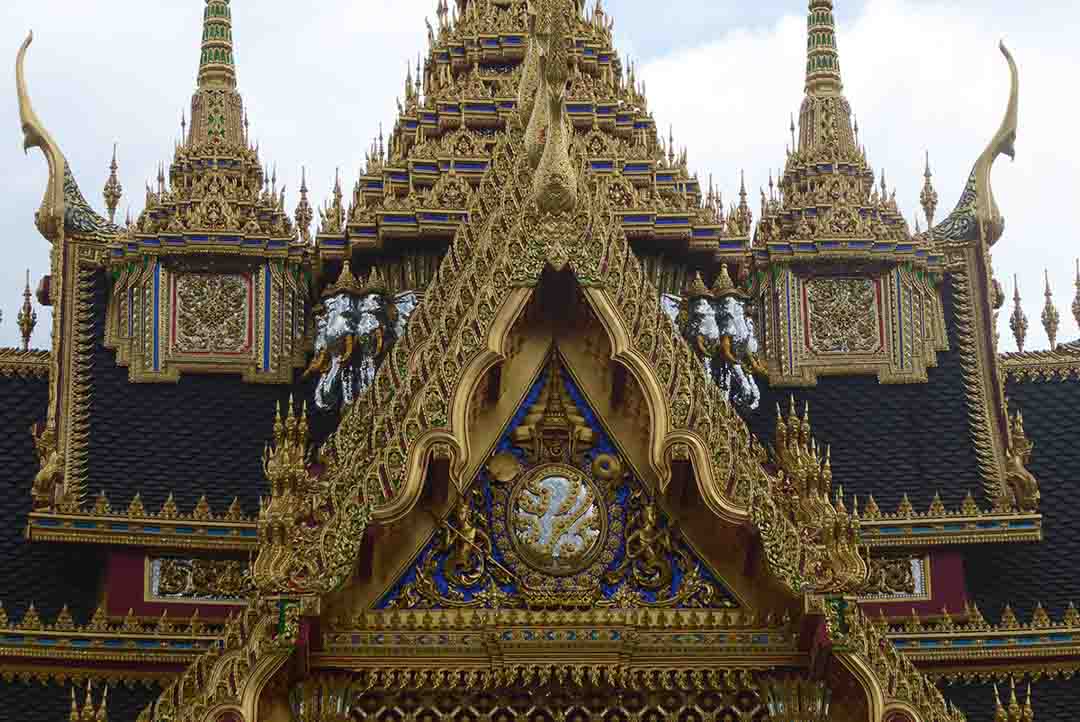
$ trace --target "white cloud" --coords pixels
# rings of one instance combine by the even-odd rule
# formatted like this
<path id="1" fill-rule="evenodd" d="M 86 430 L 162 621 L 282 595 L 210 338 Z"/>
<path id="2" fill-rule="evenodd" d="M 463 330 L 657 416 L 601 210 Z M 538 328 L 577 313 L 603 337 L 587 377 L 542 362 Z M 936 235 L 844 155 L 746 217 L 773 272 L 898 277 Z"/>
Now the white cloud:
<path id="1" fill-rule="evenodd" d="M 999 125 L 1008 94 L 1008 70 L 996 47 L 999 38 L 992 13 L 983 12 L 980 23 L 972 22 L 972 8 L 933 6 L 905 0 L 871 0 L 857 18 L 845 17 L 838 7 L 838 43 L 846 95 L 854 107 L 871 163 L 896 187 L 899 205 L 911 222 L 918 213 L 924 150 L 929 150 L 940 200 L 938 220 L 952 209 L 974 161 Z M 662 127 L 674 123 L 676 142 L 690 148 L 691 163 L 704 177 L 712 170 L 729 200 L 737 189 L 738 169 L 745 168 L 756 212 L 758 186 L 766 184 L 769 171 L 783 165 L 790 113 L 797 113 L 802 94 L 806 17 L 801 13 L 780 18 L 772 27 L 752 32 L 735 29 L 719 35 L 713 43 L 658 58 L 641 71 L 649 87 L 650 106 Z M 1038 318 L 1042 304 L 1041 281 L 1044 267 L 1049 268 L 1062 321 L 1061 339 L 1080 336 L 1069 309 L 1073 296 L 1073 260 L 1080 252 L 1073 228 L 1061 228 L 1080 167 L 1080 157 L 1070 151 L 1070 126 L 1080 105 L 1075 94 L 1062 93 L 1061 79 L 1080 74 L 1080 57 L 1064 34 L 1056 37 L 1045 30 L 1080 18 L 1076 7 L 1052 8 L 1058 16 L 1040 16 L 1039 24 L 1014 28 L 1006 40 L 1019 63 L 1021 78 L 1021 113 L 1016 162 L 1000 159 L 993 175 L 996 198 L 1007 220 L 1006 234 L 994 249 L 994 265 L 1002 282 L 1018 273 L 1030 323 L 1028 347 L 1044 347 L 1047 342 Z M 1005 310 L 1001 319 L 1002 348 L 1012 347 Z"/>
<path id="2" fill-rule="evenodd" d="M 1007 72 L 995 48 L 998 30 L 1006 28 L 1021 70 L 1021 123 L 1016 164 L 1000 163 L 994 177 L 997 199 L 1009 221 L 1006 235 L 994 250 L 998 274 L 1020 273 L 1035 345 L 1041 342 L 1039 280 L 1044 264 L 1051 269 L 1066 338 L 1078 335 L 1071 318 L 1071 260 L 1078 246 L 1058 216 L 1068 210 L 1080 159 L 1068 148 L 1077 100 L 1061 92 L 1063 79 L 1080 76 L 1080 58 L 1063 31 L 1055 36 L 1045 28 L 1076 26 L 1080 10 L 1065 2 L 1045 3 L 1037 22 L 1006 7 L 987 10 L 983 2 L 941 6 L 916 0 L 871 0 L 856 19 L 838 2 L 840 48 L 847 94 L 857 112 L 872 164 L 886 171 L 909 218 L 916 214 L 923 148 L 930 148 L 943 214 L 950 209 L 973 161 L 998 124 L 1005 102 Z M 143 184 L 169 156 L 195 81 L 202 0 L 111 0 L 107 6 L 63 0 L 7 0 L 0 9 L 0 49 L 11 62 L 28 28 L 36 30 L 26 72 L 38 113 L 63 147 L 89 200 L 99 208 L 112 142 L 119 141 L 124 207 L 140 208 Z M 301 165 L 306 165 L 314 202 L 327 198 L 336 167 L 350 184 L 380 123 L 392 123 L 395 96 L 401 93 L 405 66 L 427 44 L 423 16 L 434 17 L 435 0 L 328 0 L 305 7 L 286 0 L 233 1 L 239 82 L 265 162 L 276 165 L 293 204 Z M 789 14 L 763 26 L 756 11 L 740 29 L 738 8 L 699 16 L 709 32 L 695 28 L 694 37 L 715 37 L 715 41 L 638 64 L 659 124 L 674 123 L 677 142 L 689 146 L 692 164 L 706 174 L 712 169 L 729 199 L 737 188 L 738 170 L 745 167 L 750 189 L 766 182 L 768 170 L 782 165 L 789 116 L 801 102 L 805 18 L 803 1 L 789 0 Z M 0 105 L 8 124 L 0 146 L 0 224 L 6 245 L 0 271 L 0 345 L 16 343 L 15 319 L 26 266 L 36 278 L 47 272 L 48 248 L 31 224 L 45 183 L 45 165 L 38 155 L 23 158 L 12 73 L 0 74 Z M 625 1 L 610 4 L 619 29 L 646 29 L 655 5 Z M 619 47 L 655 48 L 655 38 L 619 34 Z M 34 344 L 48 345 L 49 321 L 42 312 Z M 693 15 L 698 2 L 672 8 Z"/>

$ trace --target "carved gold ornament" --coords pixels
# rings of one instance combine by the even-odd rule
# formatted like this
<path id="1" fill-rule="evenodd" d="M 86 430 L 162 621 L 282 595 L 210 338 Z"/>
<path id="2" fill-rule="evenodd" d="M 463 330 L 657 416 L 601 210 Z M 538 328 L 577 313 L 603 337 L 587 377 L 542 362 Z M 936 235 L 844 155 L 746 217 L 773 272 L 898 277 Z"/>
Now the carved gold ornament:
<path id="1" fill-rule="evenodd" d="M 515 549 L 522 560 L 532 568 L 545 574 L 560 576 L 576 573 L 587 567 L 603 547 L 608 525 L 607 511 L 600 491 L 592 480 L 579 469 L 563 464 L 553 464 L 539 467 L 523 477 L 514 487 L 507 506 L 507 528 Z"/>
<path id="2" fill-rule="evenodd" d="M 250 278 L 244 275 L 194 274 L 178 274 L 175 280 L 176 308 L 175 349 L 182 353 L 217 353 L 232 354 L 243 353 L 251 343 Z"/>
<path id="3" fill-rule="evenodd" d="M 808 310 L 810 322 L 810 344 L 819 353 L 872 353 L 882 346 L 880 312 L 876 285 L 872 279 L 852 278 L 815 278 L 807 282 Z"/>

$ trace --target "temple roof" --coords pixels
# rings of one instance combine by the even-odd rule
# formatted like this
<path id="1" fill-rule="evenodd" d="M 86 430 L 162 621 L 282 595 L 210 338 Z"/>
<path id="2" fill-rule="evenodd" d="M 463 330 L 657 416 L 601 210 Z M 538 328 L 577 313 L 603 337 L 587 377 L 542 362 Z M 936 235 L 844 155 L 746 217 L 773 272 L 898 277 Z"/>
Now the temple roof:
<path id="1" fill-rule="evenodd" d="M 996 621 L 1005 605 L 1009 604 L 1021 619 L 1028 620 L 1036 603 L 1041 602 L 1053 620 L 1060 619 L 1070 601 L 1080 604 L 1080 578 L 1070 560 L 1080 559 L 1080 512 L 1075 501 L 1080 494 L 1080 449 L 1075 441 L 1080 424 L 1080 379 L 1011 381 L 1005 385 L 1011 408 L 1022 412 L 1027 435 L 1034 444 L 1029 469 L 1040 482 L 1045 543 L 971 549 L 965 560 L 969 589 L 988 620 Z"/>

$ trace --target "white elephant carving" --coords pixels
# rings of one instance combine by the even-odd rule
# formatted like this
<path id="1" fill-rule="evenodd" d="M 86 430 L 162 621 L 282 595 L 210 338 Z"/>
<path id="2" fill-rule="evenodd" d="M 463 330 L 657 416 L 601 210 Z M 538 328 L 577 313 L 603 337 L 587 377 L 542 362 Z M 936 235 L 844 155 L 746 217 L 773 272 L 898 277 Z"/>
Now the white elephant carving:
<path id="1" fill-rule="evenodd" d="M 713 289 L 706 289 L 698 275 L 685 298 L 665 293 L 660 300 L 663 309 L 679 329 L 691 347 L 702 360 L 709 378 L 725 392 L 729 401 L 742 410 L 751 411 L 758 407 L 761 394 L 753 374 L 764 372 L 756 356 L 758 345 L 752 318 L 747 314 L 747 299 L 731 283 L 725 267 Z"/>
<path id="2" fill-rule="evenodd" d="M 339 281 L 331 287 L 324 301 L 324 309 L 316 321 L 315 355 L 305 375 L 320 375 L 314 394 L 315 406 L 324 411 L 347 407 L 373 382 L 379 365 L 394 342 L 404 334 L 408 319 L 419 301 L 414 291 L 391 296 L 380 289 L 372 289 L 377 285 L 369 280 L 365 287 L 358 283 L 346 265 Z"/>

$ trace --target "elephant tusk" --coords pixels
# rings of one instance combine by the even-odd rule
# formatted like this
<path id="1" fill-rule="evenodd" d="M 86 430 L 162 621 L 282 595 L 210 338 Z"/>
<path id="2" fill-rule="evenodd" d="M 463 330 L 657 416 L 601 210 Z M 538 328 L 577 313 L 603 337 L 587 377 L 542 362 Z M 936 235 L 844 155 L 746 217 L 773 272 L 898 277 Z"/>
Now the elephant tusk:
<path id="1" fill-rule="evenodd" d="M 718 353 L 722 360 L 731 364 L 738 364 L 739 362 L 732 352 L 732 337 L 729 335 L 725 335 L 721 337 Z"/>

